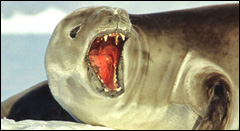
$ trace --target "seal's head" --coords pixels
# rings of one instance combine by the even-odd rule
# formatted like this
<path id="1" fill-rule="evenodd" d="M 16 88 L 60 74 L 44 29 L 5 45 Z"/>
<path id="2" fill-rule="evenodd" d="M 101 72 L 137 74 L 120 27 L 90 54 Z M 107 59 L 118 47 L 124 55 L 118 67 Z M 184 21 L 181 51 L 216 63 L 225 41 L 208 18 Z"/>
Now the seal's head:
<path id="1" fill-rule="evenodd" d="M 95 8 L 85 8 L 77 10 L 64 18 L 58 25 L 55 30 L 50 41 L 47 49 L 45 62 L 50 86 L 54 96 L 59 96 L 65 89 L 78 92 L 83 92 L 82 89 L 89 93 L 89 92 L 111 97 L 116 97 L 120 95 L 124 92 L 123 73 L 123 57 L 122 53 L 124 44 L 130 36 L 131 23 L 130 23 L 128 14 L 123 10 L 115 8 L 101 7 Z"/>

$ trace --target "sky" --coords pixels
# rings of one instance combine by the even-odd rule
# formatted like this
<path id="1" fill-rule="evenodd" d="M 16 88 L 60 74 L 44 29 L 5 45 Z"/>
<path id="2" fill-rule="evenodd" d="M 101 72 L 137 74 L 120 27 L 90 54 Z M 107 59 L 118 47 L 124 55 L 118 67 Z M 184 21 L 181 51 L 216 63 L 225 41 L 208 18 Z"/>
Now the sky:
<path id="1" fill-rule="evenodd" d="M 175 10 L 205 6 L 230 3 L 240 3 L 237 1 L 195 1 L 191 2 L 187 1 L 173 1 L 169 2 L 165 1 L 161 2 L 156 1 L 152 2 L 121 1 L 116 2 L 114 1 L 96 1 L 92 2 L 88 1 L 49 1 L 1 1 L 1 101 L 37 83 L 47 79 L 44 66 L 44 57 L 46 48 L 52 32 L 59 21 L 68 14 L 77 9 L 89 6 L 108 6 L 121 8 L 132 14 L 142 14 Z"/>
<path id="2" fill-rule="evenodd" d="M 99 1 L 100 2 L 95 1 L 95 2 L 84 1 L 78 2 L 74 1 L 70 2 L 63 1 L 57 2 L 52 1 L 40 2 L 30 1 L 26 2 L 20 1 L 2 1 L 1 4 L 1 34 L 18 34 L 35 33 L 40 34 L 38 33 L 44 34 L 49 33 L 47 34 L 51 34 L 56 25 L 62 18 L 76 9 L 88 6 L 103 6 L 101 5 L 108 6 L 117 7 L 125 9 L 127 12 L 137 14 L 146 13 L 159 12 L 179 9 L 190 8 L 202 6 L 207 5 L 212 5 L 226 3 L 233 3 L 230 1 L 225 2 L 223 1 L 215 1 L 211 2 L 211 1 L 184 2 L 180 1 L 162 2 L 152 1 L 154 2 L 134 2 L 136 1 L 127 2 L 123 1 L 119 2 L 113 2 L 109 1 L 105 2 Z"/>

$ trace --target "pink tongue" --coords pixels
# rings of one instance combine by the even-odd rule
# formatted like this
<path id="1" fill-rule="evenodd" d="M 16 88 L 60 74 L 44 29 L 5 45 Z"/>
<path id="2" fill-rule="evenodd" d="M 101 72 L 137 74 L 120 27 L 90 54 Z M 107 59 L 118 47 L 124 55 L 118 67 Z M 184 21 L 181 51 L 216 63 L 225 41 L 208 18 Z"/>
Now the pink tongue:
<path id="1" fill-rule="evenodd" d="M 113 90 L 117 88 L 117 84 L 114 84 L 114 77 L 115 73 L 114 69 L 117 65 L 119 60 L 119 57 L 120 53 L 117 47 L 113 45 L 108 45 L 105 47 L 99 47 L 98 49 L 94 49 L 90 51 L 89 59 L 92 66 L 97 75 L 99 75 L 103 81 L 103 82 L 107 87 L 108 89 Z"/>

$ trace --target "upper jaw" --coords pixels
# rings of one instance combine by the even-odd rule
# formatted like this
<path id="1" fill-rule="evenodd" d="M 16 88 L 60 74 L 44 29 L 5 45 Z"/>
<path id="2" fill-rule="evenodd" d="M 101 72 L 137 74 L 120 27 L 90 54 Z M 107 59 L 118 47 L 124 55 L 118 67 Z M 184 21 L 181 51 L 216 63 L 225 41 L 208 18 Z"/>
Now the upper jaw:
<path id="1" fill-rule="evenodd" d="M 124 30 L 122 29 L 116 29 L 114 30 L 108 30 L 98 31 L 100 32 L 96 34 L 98 35 L 96 35 L 91 39 L 93 40 L 97 37 L 101 37 L 106 35 L 110 35 L 111 34 L 116 33 L 124 35 L 125 38 L 129 38 L 130 36 L 130 31 L 125 29 Z"/>

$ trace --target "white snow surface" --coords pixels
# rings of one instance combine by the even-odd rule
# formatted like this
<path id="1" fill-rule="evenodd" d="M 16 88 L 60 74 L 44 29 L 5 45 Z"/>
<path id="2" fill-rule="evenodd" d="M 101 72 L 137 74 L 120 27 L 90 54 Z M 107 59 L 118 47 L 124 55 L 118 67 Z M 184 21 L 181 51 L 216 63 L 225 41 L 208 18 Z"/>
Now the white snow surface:
<path id="1" fill-rule="evenodd" d="M 13 120 L 9 119 L 1 119 L 1 130 L 111 130 L 113 129 L 101 126 L 93 126 L 88 124 L 72 122 L 64 121 L 48 121 L 30 120 L 25 120 L 17 122 Z"/>

